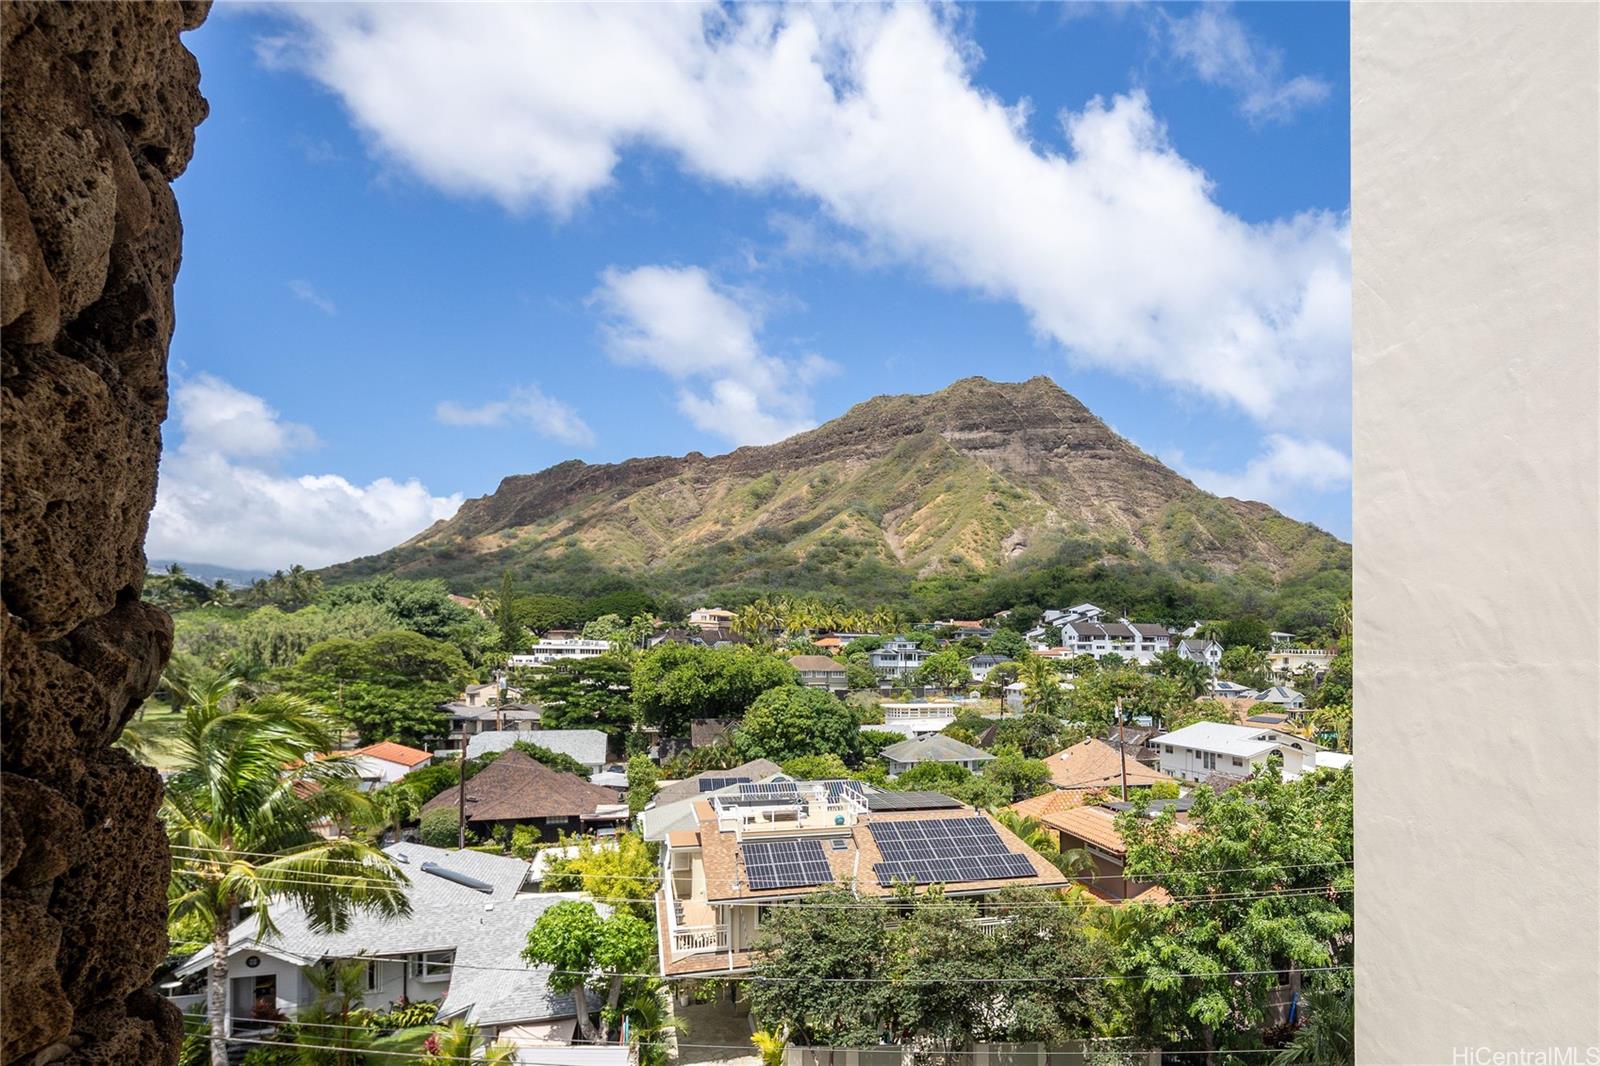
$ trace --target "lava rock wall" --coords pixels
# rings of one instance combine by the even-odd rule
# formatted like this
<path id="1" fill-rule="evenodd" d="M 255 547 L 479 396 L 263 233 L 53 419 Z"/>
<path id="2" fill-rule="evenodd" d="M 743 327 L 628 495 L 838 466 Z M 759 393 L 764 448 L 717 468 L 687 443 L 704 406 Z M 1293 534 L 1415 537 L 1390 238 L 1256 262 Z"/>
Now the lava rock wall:
<path id="1" fill-rule="evenodd" d="M 195 126 L 207 115 L 195 60 L 179 39 L 206 16 L 206 2 L 55 3 L 8 0 L 0 7 L 3 42 L 0 154 L 3 158 L 0 330 L 3 419 L 0 423 L 0 657 L 0 923 L 0 1063 L 158 1063 L 175 1061 L 182 1031 L 179 1016 L 151 987 L 152 973 L 166 954 L 165 910 L 168 852 L 157 814 L 162 789 L 158 775 L 111 746 L 129 717 L 154 687 L 171 648 L 171 619 L 140 601 L 145 565 L 142 545 L 154 496 L 167 398 L 166 358 L 173 327 L 173 283 L 181 256 L 181 226 L 171 184 L 192 157 Z"/>

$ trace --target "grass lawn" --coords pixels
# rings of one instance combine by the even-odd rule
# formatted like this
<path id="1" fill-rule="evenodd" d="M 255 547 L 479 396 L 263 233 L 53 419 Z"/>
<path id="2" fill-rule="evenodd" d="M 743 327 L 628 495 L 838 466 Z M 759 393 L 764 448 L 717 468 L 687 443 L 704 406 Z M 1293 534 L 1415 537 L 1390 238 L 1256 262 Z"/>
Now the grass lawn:
<path id="1" fill-rule="evenodd" d="M 184 718 L 164 702 L 152 699 L 147 701 L 129 724 L 130 729 L 137 728 L 147 739 L 146 759 L 159 770 L 169 771 L 177 768 L 174 747 L 176 736 Z"/>

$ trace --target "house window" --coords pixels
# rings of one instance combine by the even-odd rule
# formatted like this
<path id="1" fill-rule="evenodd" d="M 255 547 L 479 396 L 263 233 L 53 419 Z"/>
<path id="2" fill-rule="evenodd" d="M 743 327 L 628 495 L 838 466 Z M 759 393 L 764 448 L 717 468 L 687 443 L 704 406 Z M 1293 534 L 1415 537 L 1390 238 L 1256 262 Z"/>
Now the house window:
<path id="1" fill-rule="evenodd" d="M 1164 748 L 1165 753 L 1170 754 L 1174 753 L 1174 748 L 1170 745 L 1165 745 Z"/>
<path id="2" fill-rule="evenodd" d="M 369 961 L 366 965 L 366 974 L 365 987 L 367 992 L 377 992 L 381 987 L 380 963 L 376 961 Z"/>
<path id="3" fill-rule="evenodd" d="M 1203 766 L 1207 770 L 1215 770 L 1216 766 L 1216 754 L 1212 752 L 1203 752 L 1202 757 Z"/>
<path id="4" fill-rule="evenodd" d="M 1243 764 L 1242 760 L 1235 756 L 1232 760 L 1232 764 L 1235 766 L 1242 766 Z"/>
<path id="5" fill-rule="evenodd" d="M 452 949 L 418 954 L 409 957 L 411 977 L 424 981 L 440 981 L 449 980 L 454 953 Z"/>

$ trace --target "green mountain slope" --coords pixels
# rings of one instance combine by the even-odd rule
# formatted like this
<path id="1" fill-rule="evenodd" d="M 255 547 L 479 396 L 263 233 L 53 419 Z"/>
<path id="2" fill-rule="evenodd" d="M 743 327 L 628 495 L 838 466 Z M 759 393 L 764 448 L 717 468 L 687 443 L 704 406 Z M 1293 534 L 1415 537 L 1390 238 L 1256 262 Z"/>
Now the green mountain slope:
<path id="1" fill-rule="evenodd" d="M 1241 575 L 1265 589 L 1341 574 L 1348 587 L 1349 547 L 1315 527 L 1289 519 L 1263 504 L 1212 496 L 1124 440 L 1047 377 L 1017 384 L 968 377 L 932 395 L 883 396 L 859 404 L 834 421 L 770 446 L 742 448 L 721 456 L 654 457 L 598 466 L 571 460 L 536 474 L 507 477 L 493 494 L 466 502 L 457 514 L 387 552 L 329 569 L 331 581 L 381 573 L 444 577 L 462 589 L 492 582 L 504 570 L 550 585 L 573 588 L 619 576 L 677 595 L 702 595 L 754 586 L 808 589 L 869 599 L 905 599 L 919 584 L 951 587 L 1064 561 L 1169 569 L 1190 575 Z"/>

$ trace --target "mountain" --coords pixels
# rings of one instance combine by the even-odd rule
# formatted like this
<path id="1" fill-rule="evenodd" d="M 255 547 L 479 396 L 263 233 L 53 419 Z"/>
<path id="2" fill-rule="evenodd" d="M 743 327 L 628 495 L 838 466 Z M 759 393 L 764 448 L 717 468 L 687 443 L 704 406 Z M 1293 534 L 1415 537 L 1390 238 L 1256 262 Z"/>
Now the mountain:
<path id="1" fill-rule="evenodd" d="M 882 396 L 860 403 L 835 420 L 777 443 L 714 456 L 652 457 L 598 465 L 569 460 L 535 474 L 506 477 L 493 494 L 466 502 L 457 513 L 390 551 L 329 569 L 330 581 L 383 573 L 444 577 L 463 587 L 494 581 L 504 569 L 562 591 L 618 575 L 678 594 L 699 595 L 740 586 L 764 586 L 893 599 L 919 583 L 972 581 L 1036 564 L 1103 561 L 1241 576 L 1269 589 L 1331 571 L 1349 577 L 1350 547 L 1314 526 L 1289 519 L 1265 504 L 1212 496 L 1123 439 L 1046 376 L 1008 384 L 974 376 L 929 395 Z"/>
<path id="2" fill-rule="evenodd" d="M 147 572 L 152 573 L 165 573 L 175 562 L 191 577 L 209 586 L 219 579 L 236 588 L 247 587 L 253 580 L 270 577 L 270 571 L 229 567 L 213 564 L 192 562 L 181 560 L 152 558 L 147 560 Z"/>

